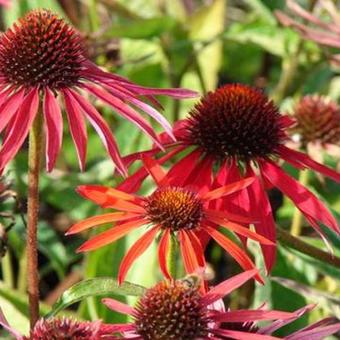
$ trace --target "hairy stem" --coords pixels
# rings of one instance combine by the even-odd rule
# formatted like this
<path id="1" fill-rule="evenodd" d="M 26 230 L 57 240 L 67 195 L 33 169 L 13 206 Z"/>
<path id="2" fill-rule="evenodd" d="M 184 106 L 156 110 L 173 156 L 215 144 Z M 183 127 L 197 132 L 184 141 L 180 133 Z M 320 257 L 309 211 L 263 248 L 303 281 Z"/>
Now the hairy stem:
<path id="1" fill-rule="evenodd" d="M 278 239 L 282 244 L 286 245 L 291 248 L 296 250 L 313 258 L 328 264 L 338 268 L 340 268 L 340 258 L 334 255 L 324 251 L 301 240 L 301 239 L 294 236 L 277 226 L 277 235 Z"/>
<path id="2" fill-rule="evenodd" d="M 170 239 L 170 243 L 168 257 L 168 264 L 169 272 L 172 278 L 175 279 L 176 279 L 177 273 L 177 241 L 175 236 L 171 234 Z"/>
<path id="3" fill-rule="evenodd" d="M 39 186 L 40 164 L 42 145 L 42 116 L 39 112 L 33 124 L 29 137 L 28 168 L 28 198 L 27 221 L 27 243 L 26 247 L 27 251 L 27 283 L 29 299 L 30 325 L 32 329 L 39 318 L 39 283 L 38 260 L 37 229 L 39 205 Z"/>

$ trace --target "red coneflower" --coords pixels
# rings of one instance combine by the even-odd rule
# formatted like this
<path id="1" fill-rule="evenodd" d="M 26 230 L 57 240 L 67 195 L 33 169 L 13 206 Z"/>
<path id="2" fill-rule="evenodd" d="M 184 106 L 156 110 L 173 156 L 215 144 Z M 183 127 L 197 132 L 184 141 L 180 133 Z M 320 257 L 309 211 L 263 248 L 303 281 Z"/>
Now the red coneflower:
<path id="1" fill-rule="evenodd" d="M 162 281 L 153 287 L 147 290 L 134 307 L 129 306 L 113 299 L 103 299 L 103 303 L 109 308 L 117 312 L 131 316 L 133 321 L 129 323 L 112 325 L 115 329 L 116 337 L 120 339 L 156 340 L 185 340 L 189 339 L 196 340 L 225 339 L 254 340 L 279 339 L 268 334 L 286 324 L 299 318 L 310 306 L 291 313 L 281 311 L 260 309 L 256 310 L 225 310 L 221 299 L 239 287 L 248 280 L 256 275 L 256 270 L 250 270 L 235 276 L 223 282 L 204 293 L 199 288 L 200 284 L 196 284 L 188 278 L 181 280 Z M 323 339 L 323 337 L 334 333 L 340 329 L 340 323 L 328 327 L 317 325 L 309 326 L 311 332 L 300 333 L 301 337 L 297 337 L 293 334 L 285 339 L 307 339 L 307 335 L 314 336 L 313 339 Z M 243 324 L 262 320 L 275 320 L 271 326 L 256 329 L 255 333 L 249 332 L 249 328 L 232 329 L 236 322 Z"/>
<path id="2" fill-rule="evenodd" d="M 7 331 L 17 340 L 60 340 L 64 339 L 81 340 L 89 340 L 112 339 L 112 335 L 115 330 L 114 326 L 108 324 L 104 324 L 100 321 L 91 322 L 87 321 L 80 321 L 68 318 L 62 318 L 40 319 L 31 331 L 29 336 L 25 336 L 10 326 L 0 308 L 0 325 Z"/>
<path id="3" fill-rule="evenodd" d="M 319 224 L 320 222 L 339 233 L 339 228 L 335 219 L 323 204 L 308 190 L 297 181 L 285 173 L 275 161 L 281 158 L 299 169 L 309 168 L 335 180 L 340 181 L 340 174 L 316 162 L 303 153 L 287 148 L 284 144 L 287 139 L 287 130 L 294 122 L 287 116 L 282 116 L 276 106 L 259 90 L 242 84 L 229 84 L 207 94 L 190 112 L 190 117 L 177 123 L 173 131 L 178 141 L 175 145 L 164 135 L 163 142 L 172 152 L 158 160 L 163 163 L 175 154 L 180 154 L 183 150 L 189 151 L 169 172 L 169 176 L 180 176 L 184 178 L 200 178 L 201 182 L 208 186 L 218 187 L 239 180 L 244 176 L 254 177 L 254 182 L 244 190 L 229 196 L 227 200 L 219 202 L 221 209 L 228 209 L 240 215 L 251 216 L 258 222 L 255 223 L 256 232 L 275 242 L 276 238 L 274 220 L 265 188 L 276 187 L 291 199 L 318 233 L 323 236 Z M 137 189 L 143 180 L 147 176 L 147 172 L 142 168 L 120 185 L 118 189 L 131 192 Z M 270 271 L 275 261 L 275 247 L 262 244 L 267 269 Z M 150 155 L 158 153 L 160 149 L 156 147 L 146 153 Z M 141 156 L 136 154 L 126 158 L 130 162 Z"/>
<path id="4" fill-rule="evenodd" d="M 182 177 L 167 176 L 158 164 L 150 158 L 144 157 L 144 166 L 151 175 L 158 187 L 152 194 L 144 198 L 126 193 L 112 188 L 87 185 L 78 187 L 78 192 L 86 198 L 105 208 L 113 208 L 120 211 L 89 218 L 77 223 L 70 228 L 66 235 L 78 233 L 89 228 L 102 224 L 118 221 L 118 225 L 86 241 L 78 250 L 85 251 L 93 250 L 113 242 L 135 229 L 147 226 L 147 231 L 130 249 L 125 256 L 120 266 L 118 278 L 119 282 L 123 281 L 128 270 L 136 258 L 140 256 L 150 245 L 155 238 L 157 234 L 161 234 L 158 250 L 159 266 L 166 277 L 170 277 L 166 262 L 168 255 L 170 238 L 174 236 L 178 239 L 186 271 L 191 274 L 199 267 L 205 266 L 204 254 L 200 240 L 202 236 L 210 236 L 236 260 L 244 270 L 252 269 L 255 267 L 252 261 L 242 249 L 219 231 L 219 227 L 235 232 L 239 235 L 250 238 L 266 245 L 273 245 L 269 240 L 232 221 L 248 222 L 250 221 L 227 211 L 221 212 L 212 207 L 215 200 L 245 188 L 253 182 L 253 178 L 249 178 L 209 191 L 202 191 L 195 181 L 189 181 L 189 186 L 182 182 Z M 262 280 L 258 275 L 257 280 Z"/>
<path id="5" fill-rule="evenodd" d="M 84 91 L 102 100 L 126 119 L 134 123 L 148 135 L 161 148 L 160 142 L 151 126 L 136 109 L 144 111 L 162 125 L 166 132 L 173 138 L 170 125 L 160 113 L 151 106 L 140 100 L 139 96 L 145 96 L 149 101 L 158 104 L 153 95 L 163 94 L 177 98 L 189 97 L 195 95 L 192 91 L 176 89 L 157 89 L 138 86 L 121 77 L 103 71 L 87 59 L 81 36 L 76 30 L 48 10 L 34 10 L 21 19 L 5 32 L 0 39 L 0 132 L 5 131 L 0 156 L 0 172 L 15 155 L 23 143 L 36 116 L 40 102 L 44 114 L 46 137 L 46 164 L 48 172 L 52 170 L 61 147 L 63 124 L 60 105 L 57 99 L 58 94 L 63 98 L 71 134 L 76 147 L 81 169 L 84 169 L 86 155 L 87 135 L 84 117 L 90 122 L 98 133 L 113 161 L 121 173 L 126 174 L 125 165 L 122 161 L 114 138 L 108 125 L 92 104 L 83 97 L 80 91 Z"/>

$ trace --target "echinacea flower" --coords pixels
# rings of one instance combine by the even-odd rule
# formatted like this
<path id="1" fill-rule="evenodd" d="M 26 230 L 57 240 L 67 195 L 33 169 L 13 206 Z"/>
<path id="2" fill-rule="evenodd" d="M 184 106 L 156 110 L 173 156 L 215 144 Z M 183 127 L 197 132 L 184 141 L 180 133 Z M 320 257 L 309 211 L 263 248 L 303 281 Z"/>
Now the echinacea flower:
<path id="1" fill-rule="evenodd" d="M 1 309 L 0 310 L 0 325 L 7 331 L 17 340 L 61 340 L 65 339 L 80 340 L 89 340 L 112 339 L 111 335 L 115 328 L 108 324 L 104 324 L 100 321 L 91 322 L 87 321 L 79 321 L 69 318 L 62 318 L 40 319 L 31 331 L 29 336 L 24 335 L 19 331 L 10 326 Z"/>
<path id="2" fill-rule="evenodd" d="M 303 8 L 294 0 L 288 0 L 286 1 L 288 9 L 293 13 L 293 15 L 297 18 L 303 19 L 306 23 L 300 22 L 281 11 L 276 11 L 276 16 L 281 24 L 285 26 L 294 28 L 304 38 L 315 42 L 321 45 L 337 48 L 340 48 L 340 13 L 335 4 L 330 0 L 325 0 L 317 1 L 317 7 L 319 11 L 323 10 L 330 17 L 330 22 L 321 19 L 312 13 Z M 331 55 L 331 60 L 335 65 L 340 66 L 340 54 Z"/>
<path id="3" fill-rule="evenodd" d="M 112 299 L 108 298 L 102 300 L 105 305 L 112 310 L 129 316 L 133 319 L 130 323 L 111 325 L 115 328 L 116 338 L 121 339 L 156 340 L 205 340 L 216 339 L 262 340 L 279 339 L 270 335 L 273 331 L 297 319 L 310 309 L 310 305 L 293 313 L 274 310 L 266 310 L 262 308 L 255 310 L 225 310 L 222 298 L 229 294 L 256 275 L 256 270 L 251 270 L 237 275 L 217 285 L 206 292 L 201 291 L 199 284 L 191 284 L 196 282 L 190 279 L 162 281 L 146 291 L 133 307 Z M 308 334 L 315 340 L 334 333 L 340 329 L 340 323 L 329 326 L 315 325 L 308 326 L 313 331 Z M 274 320 L 272 324 L 262 328 L 248 327 L 245 325 L 256 321 L 267 321 Z M 297 337 L 295 333 L 285 339 L 312 339 L 307 337 L 308 332 L 306 329 L 300 333 L 301 337 Z M 243 327 L 234 327 L 240 323 Z"/>
<path id="4" fill-rule="evenodd" d="M 323 164 L 323 158 L 324 152 L 339 160 L 340 158 L 340 107 L 336 102 L 326 97 L 314 94 L 316 95 L 307 95 L 303 97 L 297 102 L 290 115 L 296 120 L 296 125 L 292 127 L 291 131 L 292 139 L 297 147 L 300 147 L 306 150 L 310 157 Z"/>
<path id="5" fill-rule="evenodd" d="M 255 218 L 255 231 L 275 243 L 276 238 L 275 225 L 270 204 L 266 192 L 267 188 L 276 187 L 291 199 L 319 234 L 323 237 L 319 222 L 339 233 L 339 227 L 335 219 L 320 200 L 312 193 L 284 171 L 276 162 L 281 159 L 300 169 L 308 168 L 340 182 L 340 174 L 313 160 L 305 154 L 288 148 L 285 144 L 288 138 L 287 130 L 294 122 L 287 116 L 281 115 L 277 107 L 260 90 L 241 84 L 228 84 L 206 95 L 190 112 L 190 117 L 179 122 L 173 129 L 178 143 L 173 143 L 163 135 L 163 143 L 170 152 L 158 160 L 163 163 L 174 155 L 185 154 L 169 171 L 169 176 L 180 176 L 184 179 L 189 178 L 197 178 L 208 187 L 220 187 L 239 180 L 243 177 L 255 177 L 254 182 L 246 188 L 222 200 L 219 204 L 221 210 L 228 209 L 236 214 Z M 145 169 L 141 168 L 118 187 L 121 190 L 132 192 L 136 190 L 148 174 Z M 269 272 L 275 262 L 275 247 L 261 244 L 265 259 L 266 268 Z M 127 157 L 129 162 L 139 158 L 142 152 Z M 160 150 L 156 147 L 146 153 L 153 156 Z"/>
<path id="6" fill-rule="evenodd" d="M 0 0 L 0 5 L 7 7 L 11 6 L 10 5 L 11 0 Z"/>
<path id="7" fill-rule="evenodd" d="M 156 109 L 141 100 L 140 97 L 145 97 L 151 102 L 159 105 L 153 96 L 161 93 L 178 99 L 193 96 L 194 92 L 188 90 L 147 88 L 134 84 L 119 76 L 103 71 L 86 58 L 86 53 L 81 35 L 71 26 L 48 10 L 35 10 L 30 12 L 11 27 L 0 38 L 0 132 L 4 132 L 2 146 L 0 152 L 0 172 L 15 155 L 23 143 L 41 106 L 43 112 L 46 135 L 46 166 L 48 171 L 52 171 L 62 143 L 63 121 L 59 99 L 63 99 L 71 135 L 74 141 L 81 169 L 84 169 L 86 155 L 87 135 L 85 117 L 97 132 L 117 168 L 122 174 L 126 174 L 126 168 L 119 153 L 117 145 L 108 125 L 102 116 L 90 102 L 83 95 L 83 91 L 101 100 L 110 106 L 124 118 L 134 123 L 150 137 L 155 143 L 161 147 L 159 139 L 148 121 L 143 118 L 138 110 L 144 111 L 162 125 L 169 136 L 173 137 L 170 125 Z"/>
<path id="8" fill-rule="evenodd" d="M 272 242 L 241 225 L 231 221 L 246 222 L 250 221 L 231 212 L 216 210 L 213 206 L 215 200 L 245 188 L 253 182 L 253 178 L 248 178 L 208 191 L 202 191 L 197 182 L 190 180 L 188 185 L 182 182 L 183 177 L 177 177 L 167 176 L 157 162 L 146 156 L 143 158 L 145 168 L 150 173 L 158 188 L 150 195 L 144 198 L 111 188 L 93 185 L 80 186 L 77 190 L 82 196 L 105 208 L 113 208 L 119 211 L 88 218 L 75 224 L 68 230 L 67 235 L 74 234 L 99 225 L 118 221 L 118 224 L 85 242 L 77 251 L 90 251 L 114 242 L 137 228 L 145 228 L 145 233 L 129 250 L 123 259 L 119 270 L 118 281 L 122 282 L 134 260 L 142 254 L 151 244 L 158 234 L 161 234 L 158 249 L 158 257 L 161 270 L 166 277 L 170 277 L 167 266 L 167 260 L 170 242 L 173 237 L 178 240 L 185 268 L 188 273 L 192 273 L 200 267 L 206 266 L 200 237 L 211 237 L 233 257 L 245 271 L 256 267 L 244 250 L 217 229 L 220 228 L 232 231 L 243 237 L 247 237 L 266 245 L 271 246 Z M 262 282 L 261 278 L 258 274 L 257 279 Z"/>

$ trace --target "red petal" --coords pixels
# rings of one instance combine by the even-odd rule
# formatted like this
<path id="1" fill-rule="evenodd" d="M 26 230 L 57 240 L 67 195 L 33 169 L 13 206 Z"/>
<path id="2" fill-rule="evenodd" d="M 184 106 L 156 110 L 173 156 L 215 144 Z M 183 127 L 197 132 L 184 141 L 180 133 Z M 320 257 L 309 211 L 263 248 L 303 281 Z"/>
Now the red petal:
<path id="1" fill-rule="evenodd" d="M 11 89 L 7 89 L 9 90 L 3 92 L 1 95 L 6 95 L 6 96 L 0 107 L 0 133 L 4 129 L 14 115 L 17 111 L 22 105 L 25 92 L 25 89 L 20 89 L 20 90 L 9 97 L 7 97 L 8 94 L 14 90 Z"/>
<path id="2" fill-rule="evenodd" d="M 217 230 L 207 225 L 206 224 L 205 229 L 215 241 L 229 253 L 240 265 L 244 270 L 248 270 L 256 268 L 255 267 L 254 263 L 252 261 L 246 253 L 234 243 L 222 234 Z M 262 283 L 263 281 L 259 273 L 256 277 L 257 280 Z"/>
<path id="3" fill-rule="evenodd" d="M 208 293 L 202 297 L 201 302 L 203 305 L 208 306 L 218 300 L 223 298 L 233 291 L 241 286 L 250 279 L 255 277 L 258 273 L 258 269 L 252 269 L 254 270 L 249 270 L 234 276 L 230 279 L 226 280 L 214 287 L 210 289 Z"/>
<path id="4" fill-rule="evenodd" d="M 304 331 L 298 331 L 288 336 L 287 339 L 292 340 L 320 340 L 325 339 L 329 336 L 336 333 L 336 332 L 340 331 L 340 324 L 339 322 L 337 323 L 332 325 L 316 328 L 310 330 Z"/>
<path id="5" fill-rule="evenodd" d="M 111 298 L 105 298 L 100 301 L 110 309 L 116 312 L 123 314 L 131 315 L 132 316 L 134 312 L 134 309 L 130 306 L 126 304 L 119 301 L 115 300 Z"/>
<path id="6" fill-rule="evenodd" d="M 186 231 L 180 229 L 179 233 L 180 247 L 183 259 L 185 269 L 187 273 L 192 273 L 194 272 L 201 266 L 198 259 L 199 255 L 200 254 L 196 254 L 195 249 L 192 244 L 190 236 L 188 235 Z"/>
<path id="7" fill-rule="evenodd" d="M 253 218 L 249 217 L 245 217 L 245 216 L 232 213 L 229 212 L 224 210 L 222 211 L 210 209 L 205 209 L 205 212 L 210 215 L 217 216 L 217 217 L 242 223 L 248 224 L 258 222 Z"/>
<path id="8" fill-rule="evenodd" d="M 52 171 L 54 166 L 62 144 L 63 124 L 63 120 L 59 104 L 51 91 L 47 87 L 45 90 L 44 107 L 43 109 L 44 113 L 46 132 L 46 165 L 47 171 Z"/>
<path id="9" fill-rule="evenodd" d="M 231 339 L 242 340 L 266 340 L 281 339 L 279 338 L 267 335 L 261 335 L 254 333 L 244 332 L 240 331 L 216 329 L 217 330 L 213 330 L 215 334 L 221 335 L 227 337 Z"/>
<path id="10" fill-rule="evenodd" d="M 7 164 L 15 155 L 18 151 L 23 143 L 36 116 L 38 110 L 39 100 L 39 96 L 38 89 L 34 88 L 28 92 L 21 104 L 21 106 L 15 115 L 15 119 L 13 125 L 7 135 L 3 143 L 0 153 L 0 170 L 2 170 Z"/>
<path id="11" fill-rule="evenodd" d="M 114 242 L 127 234 L 131 231 L 137 228 L 146 224 L 145 220 L 139 219 L 141 220 L 136 220 L 122 224 L 116 226 L 94 237 L 87 241 L 81 246 L 77 250 L 77 252 L 83 252 L 93 250 Z"/>
<path id="12" fill-rule="evenodd" d="M 305 166 L 322 174 L 325 176 L 330 178 L 337 182 L 340 182 L 340 173 L 315 161 L 305 154 L 288 148 L 284 146 L 280 146 L 279 150 L 280 156 L 288 162 L 292 163 L 294 165 L 293 163 L 297 161 L 304 165 Z"/>
<path id="13" fill-rule="evenodd" d="M 85 89 L 111 106 L 120 113 L 123 117 L 137 125 L 144 132 L 162 149 L 162 146 L 159 141 L 157 136 L 151 126 L 138 112 L 134 110 L 125 103 L 118 98 L 112 95 L 107 91 L 101 88 L 94 86 L 90 84 L 82 84 Z"/>
<path id="14" fill-rule="evenodd" d="M 269 311 L 263 310 L 237 310 L 233 311 L 229 311 L 224 313 L 219 313 L 214 316 L 213 317 L 214 322 L 239 323 L 256 321 L 265 320 L 272 320 L 279 319 L 283 320 L 285 319 L 289 319 L 295 316 L 295 313 L 286 312 L 282 311 L 270 310 Z"/>
<path id="15" fill-rule="evenodd" d="M 340 229 L 335 219 L 321 201 L 318 200 L 317 197 L 304 187 L 297 181 L 289 176 L 279 167 L 273 163 L 268 161 L 269 162 L 261 162 L 261 167 L 264 177 L 289 197 L 302 212 L 308 216 L 308 215 L 339 233 Z"/>
<path id="16" fill-rule="evenodd" d="M 118 279 L 120 285 L 124 280 L 128 271 L 133 263 L 138 257 L 142 255 L 151 244 L 160 228 L 158 225 L 145 233 L 142 237 L 137 240 L 134 244 L 128 251 L 124 257 L 119 268 Z"/>
<path id="17" fill-rule="evenodd" d="M 160 240 L 158 248 L 158 256 L 160 268 L 164 276 L 168 279 L 172 278 L 171 277 L 167 267 L 167 260 L 169 249 L 170 233 L 170 229 L 166 229 L 163 233 L 163 234 Z"/>
<path id="18" fill-rule="evenodd" d="M 241 190 L 247 187 L 252 183 L 253 183 L 254 179 L 253 177 L 249 177 L 249 178 L 244 179 L 234 183 L 225 185 L 214 190 L 210 191 L 203 195 L 202 196 L 201 198 L 205 200 L 212 200 L 217 199 L 223 196 L 228 195 Z"/>
<path id="19" fill-rule="evenodd" d="M 64 91 L 66 92 L 76 100 L 91 123 L 101 139 L 107 151 L 111 157 L 118 170 L 121 174 L 125 176 L 127 175 L 127 171 L 119 152 L 118 147 L 108 125 L 101 115 L 98 112 L 93 105 L 92 105 L 81 96 L 75 91 L 65 89 Z"/>
<path id="20" fill-rule="evenodd" d="M 86 128 L 83 115 L 82 115 L 80 106 L 73 98 L 69 96 L 67 92 L 62 91 L 64 98 L 69 127 L 76 149 L 80 168 L 82 172 L 85 168 L 85 164 L 87 144 L 87 135 Z"/>
<path id="21" fill-rule="evenodd" d="M 214 223 L 215 223 L 219 226 L 221 226 L 236 233 L 241 235 L 259 242 L 262 244 L 269 245 L 274 245 L 274 243 L 261 235 L 254 232 L 250 230 L 249 229 L 235 223 L 226 221 L 225 220 L 215 216 L 212 214 L 206 214 L 207 218 Z"/>
<path id="22" fill-rule="evenodd" d="M 114 213 L 109 213 L 101 215 L 91 217 L 81 221 L 73 225 L 65 234 L 65 235 L 69 235 L 78 233 L 98 225 L 104 224 L 117 221 L 123 221 L 137 216 L 139 216 L 135 214 L 131 214 L 124 212 L 116 212 Z"/>
<path id="23" fill-rule="evenodd" d="M 151 175 L 158 187 L 166 186 L 170 184 L 169 183 L 166 173 L 161 167 L 159 163 L 153 159 L 145 155 L 141 157 L 143 158 L 142 159 L 144 166 L 150 175 Z"/>
<path id="24" fill-rule="evenodd" d="M 252 185 L 247 189 L 249 198 L 252 203 L 250 206 L 250 215 L 257 216 L 256 219 L 258 222 L 254 223 L 256 232 L 262 235 L 269 240 L 275 243 L 276 241 L 276 229 L 275 222 L 273 217 L 270 203 L 262 184 L 259 179 L 256 179 Z M 275 263 L 276 259 L 276 246 L 269 246 L 261 244 L 261 248 L 263 253 L 266 267 L 268 273 L 270 273 Z M 253 173 L 249 166 L 248 172 Z"/>

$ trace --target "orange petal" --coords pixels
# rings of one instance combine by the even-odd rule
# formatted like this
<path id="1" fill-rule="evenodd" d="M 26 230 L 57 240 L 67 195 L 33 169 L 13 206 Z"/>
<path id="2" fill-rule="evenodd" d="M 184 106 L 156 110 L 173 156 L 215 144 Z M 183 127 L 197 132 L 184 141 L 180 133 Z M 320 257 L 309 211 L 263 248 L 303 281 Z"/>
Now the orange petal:
<path id="1" fill-rule="evenodd" d="M 200 266 L 200 264 L 194 248 L 191 241 L 189 236 L 186 231 L 181 230 L 180 232 L 179 230 L 180 247 L 183 259 L 185 269 L 187 273 L 192 273 L 196 271 Z"/>
<path id="2" fill-rule="evenodd" d="M 161 227 L 157 226 L 148 231 L 140 238 L 135 242 L 133 246 L 129 249 L 127 253 L 124 257 L 122 261 L 119 269 L 118 280 L 119 284 L 124 281 L 126 275 L 129 269 L 133 263 L 138 257 L 142 255 L 151 244 L 154 239 L 157 232 L 158 232 L 160 228 Z"/>
<path id="3" fill-rule="evenodd" d="M 65 234 L 68 235 L 75 234 L 95 226 L 112 222 L 126 220 L 135 217 L 139 216 L 135 214 L 131 214 L 124 212 L 114 212 L 116 213 L 101 214 L 103 215 L 94 216 L 81 221 L 73 225 Z"/>
<path id="4" fill-rule="evenodd" d="M 163 234 L 159 243 L 158 250 L 158 257 L 160 268 L 164 276 L 168 279 L 172 278 L 171 277 L 167 267 L 167 258 L 169 250 L 170 231 L 171 230 L 167 228 Z"/>
<path id="5" fill-rule="evenodd" d="M 253 183 L 254 179 L 253 177 L 248 177 L 248 178 L 220 187 L 214 190 L 208 192 L 204 194 L 201 198 L 205 200 L 213 200 L 219 198 L 223 196 L 228 195 L 241 190 L 247 187 L 252 183 Z"/>
<path id="6" fill-rule="evenodd" d="M 157 185 L 157 186 L 161 187 L 164 186 L 169 185 L 169 181 L 168 180 L 165 172 L 161 167 L 157 161 L 146 155 L 142 155 L 142 159 L 144 166 L 152 177 Z"/>
<path id="7" fill-rule="evenodd" d="M 144 219 L 141 219 L 133 221 L 127 222 L 114 227 L 98 235 L 85 242 L 82 246 L 78 248 L 77 252 L 81 252 L 93 250 L 114 242 L 120 238 L 124 236 L 131 231 L 147 223 Z"/>

